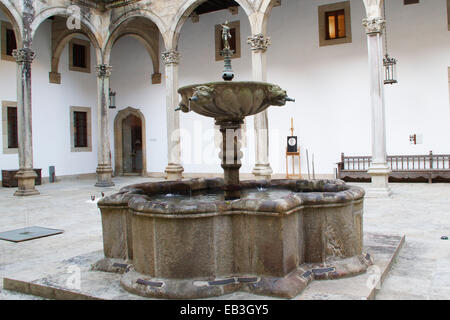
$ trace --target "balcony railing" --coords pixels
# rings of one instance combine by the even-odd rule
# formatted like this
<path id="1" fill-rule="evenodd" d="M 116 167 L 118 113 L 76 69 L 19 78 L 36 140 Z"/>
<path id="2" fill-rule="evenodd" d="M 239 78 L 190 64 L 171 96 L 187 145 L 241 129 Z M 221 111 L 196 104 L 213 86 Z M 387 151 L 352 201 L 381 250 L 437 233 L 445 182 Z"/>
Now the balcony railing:
<path id="1" fill-rule="evenodd" d="M 450 154 L 434 154 L 431 150 L 428 155 L 397 155 L 387 156 L 387 163 L 392 172 L 389 178 L 390 182 L 399 182 L 403 181 L 410 182 L 446 182 L 450 182 Z M 370 181 L 370 177 L 367 173 L 372 161 L 372 157 L 368 156 L 345 156 L 342 152 L 341 160 L 338 164 L 337 173 L 337 178 L 352 182 L 363 182 Z"/>

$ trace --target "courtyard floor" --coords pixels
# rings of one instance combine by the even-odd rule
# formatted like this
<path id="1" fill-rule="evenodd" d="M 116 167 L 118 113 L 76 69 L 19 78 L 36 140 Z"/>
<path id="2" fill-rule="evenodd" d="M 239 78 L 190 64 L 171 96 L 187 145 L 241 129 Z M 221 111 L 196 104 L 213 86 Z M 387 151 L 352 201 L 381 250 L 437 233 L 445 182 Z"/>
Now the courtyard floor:
<path id="1" fill-rule="evenodd" d="M 450 241 L 441 240 L 441 236 L 450 236 L 450 184 L 391 184 L 394 195 L 392 199 L 365 199 L 364 231 L 386 234 L 406 235 L 406 241 L 391 271 L 377 295 L 377 299 L 450 299 Z M 145 181 L 157 181 L 158 179 L 131 177 L 119 177 L 114 179 L 116 186 L 112 188 L 95 188 L 93 179 L 71 180 L 37 186 L 42 195 L 26 198 L 13 197 L 14 189 L 0 188 L 0 232 L 32 226 L 38 226 L 65 230 L 63 234 L 20 243 L 16 243 L 0 240 L 0 278 L 12 276 L 16 273 L 31 272 L 48 264 L 102 249 L 102 241 L 101 218 L 95 202 L 91 201 L 91 195 L 100 198 L 102 190 L 106 195 L 114 193 L 124 186 Z M 0 280 L 0 299 L 40 299 L 35 297 L 4 290 Z M 355 184 L 366 188 L 368 184 Z"/>

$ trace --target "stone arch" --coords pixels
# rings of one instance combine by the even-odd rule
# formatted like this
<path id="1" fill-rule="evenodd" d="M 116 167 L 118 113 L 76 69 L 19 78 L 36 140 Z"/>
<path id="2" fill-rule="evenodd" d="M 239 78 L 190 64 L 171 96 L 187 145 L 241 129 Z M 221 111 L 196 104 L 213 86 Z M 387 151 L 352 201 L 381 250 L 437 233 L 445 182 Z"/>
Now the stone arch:
<path id="1" fill-rule="evenodd" d="M 119 111 L 115 118 L 114 123 L 114 139 L 115 161 L 115 175 L 124 175 L 123 160 L 123 143 L 122 139 L 123 129 L 123 122 L 127 117 L 131 115 L 135 116 L 141 120 L 142 140 L 142 170 L 141 175 L 146 177 L 147 171 L 147 164 L 146 141 L 146 127 L 145 118 L 141 111 L 132 107 L 128 107 L 124 109 Z"/>
<path id="2" fill-rule="evenodd" d="M 22 33 L 23 27 L 22 23 L 22 19 L 20 15 L 16 9 L 14 5 L 13 5 L 8 1 L 4 0 L 0 0 L 0 10 L 2 10 L 8 18 L 10 22 L 13 27 L 16 39 L 17 48 L 21 48 L 22 46 L 22 41 L 23 37 Z"/>
<path id="3" fill-rule="evenodd" d="M 102 42 L 100 37 L 98 36 L 99 32 L 85 16 L 86 15 L 81 14 L 81 23 L 82 27 L 81 31 L 79 30 L 67 30 L 67 34 L 76 33 L 81 33 L 87 36 L 95 48 L 97 60 L 97 64 L 102 63 L 102 56 L 101 52 Z M 67 7 L 54 7 L 52 8 L 47 8 L 36 14 L 34 19 L 31 25 L 31 34 L 34 39 L 35 33 L 41 24 L 47 19 L 54 16 L 69 17 L 69 12 L 67 11 Z"/>
<path id="4" fill-rule="evenodd" d="M 140 9 L 135 9 L 126 12 L 110 23 L 110 27 L 104 43 L 103 52 L 107 52 L 107 46 L 113 47 L 112 46 L 115 40 L 111 40 L 118 31 L 122 24 L 126 23 L 134 18 L 140 18 L 147 19 L 155 24 L 160 32 L 164 38 L 167 30 L 166 26 L 162 19 L 150 10 Z M 105 53 L 103 58 L 109 58 L 109 54 Z"/>
<path id="5" fill-rule="evenodd" d="M 165 41 L 166 49 L 169 50 L 173 49 L 176 50 L 178 45 L 179 38 L 182 27 L 193 11 L 201 4 L 208 0 L 187 0 L 181 7 L 178 11 L 173 20 L 167 38 Z M 254 10 L 250 0 L 235 0 L 244 10 L 249 20 L 251 26 L 253 22 L 251 17 L 254 16 Z"/>
<path id="6" fill-rule="evenodd" d="M 82 35 L 87 37 L 94 46 L 95 50 L 98 51 L 99 49 L 95 44 L 94 36 L 90 32 L 83 23 L 81 26 L 81 30 L 72 30 L 66 29 L 62 32 L 58 32 L 52 31 L 52 37 L 57 35 L 57 39 L 52 39 L 52 54 L 51 63 L 50 82 L 59 84 L 60 82 L 59 64 L 62 53 L 64 49 L 70 41 L 77 36 Z M 98 59 L 98 53 L 97 56 L 97 64 L 102 63 Z M 52 23 L 57 23 L 55 19 Z"/>
<path id="7" fill-rule="evenodd" d="M 138 17 L 134 17 L 122 22 L 109 36 L 106 45 L 104 49 L 103 58 L 104 63 L 109 64 L 112 49 L 115 43 L 121 38 L 125 36 L 130 36 L 136 39 L 144 45 L 152 61 L 154 74 L 159 74 L 159 38 L 160 32 L 156 25 L 151 21 L 145 18 L 139 19 Z M 151 32 L 152 28 L 154 32 Z"/>
<path id="8" fill-rule="evenodd" d="M 270 14 L 276 2 L 275 0 L 262 0 L 260 5 L 251 24 L 252 26 L 252 34 L 262 34 L 266 35 L 267 31 L 268 19 L 269 21 Z"/>

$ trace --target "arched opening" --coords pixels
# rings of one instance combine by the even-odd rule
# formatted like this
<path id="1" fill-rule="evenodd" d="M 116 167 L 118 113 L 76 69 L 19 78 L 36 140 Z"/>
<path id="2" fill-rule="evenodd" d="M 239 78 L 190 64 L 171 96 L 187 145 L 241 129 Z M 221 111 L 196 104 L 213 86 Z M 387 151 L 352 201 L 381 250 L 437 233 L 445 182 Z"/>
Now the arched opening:
<path id="1" fill-rule="evenodd" d="M 71 29 L 67 27 L 67 20 L 64 12 L 54 12 L 55 14 L 49 17 L 44 20 L 44 12 L 38 16 L 33 24 L 33 40 L 36 32 L 41 26 L 44 21 L 51 21 L 51 25 L 50 29 L 51 35 L 51 69 L 49 73 L 49 83 L 61 84 L 61 75 L 59 69 L 61 57 L 66 47 L 69 46 L 69 69 L 73 71 L 78 71 L 91 73 L 90 62 L 90 45 L 94 47 L 97 64 L 101 64 L 101 53 L 98 40 L 88 21 L 84 20 L 80 21 L 80 28 Z M 83 61 L 86 65 L 79 67 L 75 66 L 74 62 Z M 82 57 L 86 54 L 86 58 Z M 79 43 L 84 41 L 84 43 Z"/>
<path id="2" fill-rule="evenodd" d="M 166 44 L 172 48 L 177 48 L 181 30 L 186 20 L 190 17 L 194 19 L 200 15 L 206 14 L 227 9 L 234 14 L 235 8 L 239 7 L 244 10 L 249 21 L 250 17 L 253 13 L 252 5 L 246 0 L 226 0 L 222 1 L 204 0 L 189 0 L 181 7 L 175 18 L 175 24 L 171 28 L 170 43 Z"/>
<path id="3" fill-rule="evenodd" d="M 11 25 L 16 43 L 16 47 L 19 48 L 22 46 L 22 36 L 21 31 L 22 27 L 20 15 L 15 11 L 14 7 L 10 7 L 10 5 L 0 2 L 0 17 L 3 15 L 6 19 Z M 3 19 L 0 19 L 1 20 L 3 21 Z"/>
<path id="4" fill-rule="evenodd" d="M 160 32 L 156 24 L 147 18 L 145 17 L 131 17 L 117 25 L 116 27 L 109 36 L 104 50 L 104 54 L 103 58 L 106 63 L 110 64 L 111 53 L 113 46 L 122 38 L 126 36 L 132 37 L 139 41 L 146 49 L 152 61 L 153 69 L 152 83 L 160 83 L 160 81 L 155 81 L 156 77 L 160 80 L 161 76 L 159 72 L 160 69 L 159 64 L 159 44 Z"/>
<path id="5" fill-rule="evenodd" d="M 220 52 L 223 48 L 222 33 L 222 26 L 227 20 L 231 29 L 232 39 L 230 44 L 235 53 L 232 57 L 232 64 L 236 81 L 251 80 L 252 76 L 252 59 L 250 47 L 246 43 L 246 38 L 252 34 L 249 16 L 254 13 L 252 6 L 248 5 L 248 1 L 187 1 L 180 10 L 173 26 L 173 40 L 172 47 L 181 53 L 179 68 L 179 87 L 190 84 L 214 81 L 220 81 L 224 66 L 224 62 Z M 219 148 L 213 136 L 220 136 L 219 127 L 214 125 L 214 119 L 203 117 L 192 112 L 180 114 L 180 127 L 182 131 L 197 132 L 205 137 L 203 140 L 197 139 L 190 139 L 188 135 L 182 135 L 180 139 L 181 151 L 181 161 L 186 172 L 197 174 L 220 174 Z M 242 172 L 250 172 L 250 168 L 252 154 L 251 149 L 252 145 L 245 144 L 243 152 L 244 154 Z M 252 132 L 244 125 L 243 138 L 247 141 L 247 134 Z M 207 152 L 203 150 L 211 150 Z"/>
<path id="6" fill-rule="evenodd" d="M 143 115 L 139 110 L 129 107 L 120 111 L 119 111 L 115 119 L 114 125 L 115 165 L 115 175 L 140 175 L 145 176 L 147 171 L 146 154 L 146 132 L 145 119 Z"/>
<path id="7" fill-rule="evenodd" d="M 32 48 L 36 53 L 36 58 L 31 68 L 39 72 L 46 71 L 50 73 L 50 85 L 41 81 L 32 81 L 33 101 L 33 123 L 46 123 L 46 125 L 33 127 L 33 138 L 36 142 L 34 157 L 36 163 L 41 163 L 43 176 L 49 175 L 48 166 L 54 166 L 59 176 L 69 175 L 90 174 L 95 172 L 98 163 L 99 129 L 98 91 L 97 86 L 96 65 L 102 64 L 99 44 L 97 36 L 98 32 L 91 25 L 86 16 L 82 16 L 81 29 L 68 29 L 66 17 L 68 13 L 65 8 L 53 8 L 37 13 L 31 27 L 33 36 Z M 77 143 L 77 136 L 72 133 L 81 132 L 80 128 L 86 128 L 92 133 L 87 135 L 87 147 L 71 147 Z M 49 158 L 45 141 L 53 140 L 53 157 Z M 48 121 L 49 114 L 56 119 L 68 119 L 65 121 Z M 86 59 L 75 59 L 74 53 Z M 76 115 L 80 117 L 78 121 L 72 121 Z M 52 84 L 62 83 L 58 86 Z M 84 49 L 80 50 L 81 45 Z"/>
<path id="8" fill-rule="evenodd" d="M 159 85 L 161 81 L 160 64 L 160 41 L 161 33 L 158 25 L 149 16 L 143 15 L 139 16 L 127 15 L 126 19 L 122 17 L 116 20 L 111 26 L 110 31 L 103 50 L 103 62 L 112 66 L 111 86 L 117 94 L 118 98 L 117 104 L 119 110 L 115 118 L 114 127 L 114 161 L 115 175 L 147 175 L 147 165 L 146 161 L 147 155 L 154 157 L 146 149 L 146 135 L 155 135 L 160 125 L 157 120 L 152 123 L 151 130 L 147 131 L 144 116 L 151 112 L 153 120 L 162 117 L 165 109 L 160 107 L 165 96 L 163 87 Z M 120 110 L 125 105 L 139 105 L 141 109 L 135 109 L 130 107 Z"/>

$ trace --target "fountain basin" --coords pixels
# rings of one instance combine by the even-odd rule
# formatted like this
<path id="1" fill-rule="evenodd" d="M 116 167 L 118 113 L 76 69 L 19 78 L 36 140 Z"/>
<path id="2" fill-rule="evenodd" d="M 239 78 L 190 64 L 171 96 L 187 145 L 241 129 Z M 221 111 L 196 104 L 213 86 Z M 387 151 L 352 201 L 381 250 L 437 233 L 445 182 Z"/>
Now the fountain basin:
<path id="1" fill-rule="evenodd" d="M 204 116 L 214 118 L 218 120 L 242 119 L 247 116 L 255 115 L 265 110 L 270 106 L 284 106 L 288 98 L 285 90 L 283 90 L 277 85 L 264 82 L 248 81 L 244 82 L 215 82 L 191 85 L 180 88 L 178 91 L 182 97 L 180 107 L 183 112 L 188 112 L 193 111 Z"/>
<path id="2" fill-rule="evenodd" d="M 307 271 L 312 268 L 333 267 L 320 275 L 327 278 L 335 278 L 364 272 L 369 264 L 362 251 L 363 243 L 362 221 L 364 192 L 362 188 L 348 186 L 342 181 L 325 180 L 317 181 L 293 180 L 251 181 L 241 182 L 241 189 L 251 192 L 247 198 L 231 201 L 222 200 L 217 196 L 224 186 L 224 179 L 193 179 L 185 181 L 146 183 L 125 187 L 118 193 L 102 199 L 97 205 L 101 208 L 105 258 L 116 261 L 121 259 L 133 265 L 132 270 L 124 274 L 121 285 L 127 290 L 143 296 L 169 298 L 200 298 L 220 295 L 238 290 L 244 290 L 260 294 L 284 297 L 293 297 L 299 294 L 311 280 L 311 275 Z M 276 194 L 258 197 L 258 188 L 272 190 Z M 207 199 L 203 200 L 197 194 L 203 194 Z M 165 200 L 165 194 L 173 195 Z"/>

